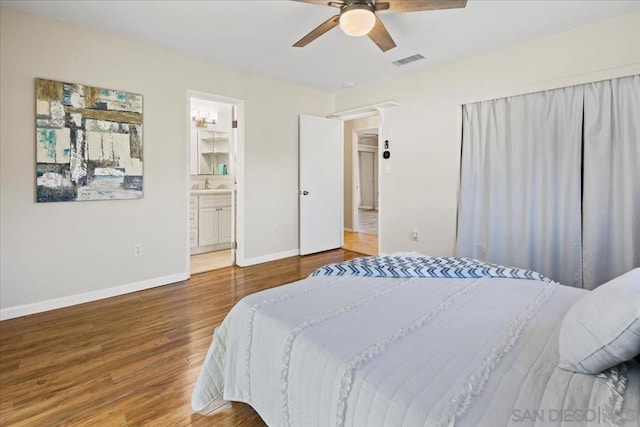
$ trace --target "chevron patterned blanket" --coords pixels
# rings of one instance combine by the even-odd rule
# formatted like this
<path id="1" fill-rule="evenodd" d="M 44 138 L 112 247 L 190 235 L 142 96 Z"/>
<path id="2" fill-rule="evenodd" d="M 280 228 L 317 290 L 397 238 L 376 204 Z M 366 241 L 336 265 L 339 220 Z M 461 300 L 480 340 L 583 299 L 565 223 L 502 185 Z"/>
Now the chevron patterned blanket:
<path id="1" fill-rule="evenodd" d="M 534 280 L 552 283 L 552 280 L 534 271 L 488 263 L 475 259 L 455 257 L 405 256 L 392 256 L 372 256 L 356 258 L 342 263 L 327 264 L 313 272 L 310 276 L 353 276 L 403 278 L 417 277 L 424 278 L 479 278 L 484 277 L 507 278 Z"/>

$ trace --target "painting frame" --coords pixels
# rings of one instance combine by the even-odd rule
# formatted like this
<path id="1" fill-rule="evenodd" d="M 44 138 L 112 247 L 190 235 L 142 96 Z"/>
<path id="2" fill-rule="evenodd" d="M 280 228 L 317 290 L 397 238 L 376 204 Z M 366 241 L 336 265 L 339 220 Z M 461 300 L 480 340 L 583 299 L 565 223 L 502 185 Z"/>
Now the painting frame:
<path id="1" fill-rule="evenodd" d="M 35 137 L 36 151 L 36 203 L 80 201 L 142 199 L 144 178 L 143 135 L 143 95 L 131 92 L 41 78 L 35 78 L 36 133 Z"/>

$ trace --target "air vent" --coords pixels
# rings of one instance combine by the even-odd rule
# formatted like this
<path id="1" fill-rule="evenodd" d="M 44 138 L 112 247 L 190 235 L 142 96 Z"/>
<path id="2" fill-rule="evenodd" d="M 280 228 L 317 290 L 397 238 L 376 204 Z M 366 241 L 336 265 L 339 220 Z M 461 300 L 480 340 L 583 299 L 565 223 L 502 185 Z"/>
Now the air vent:
<path id="1" fill-rule="evenodd" d="M 414 54 L 416 55 L 409 56 L 393 62 L 394 65 L 399 66 L 403 66 L 413 62 L 419 61 L 425 59 L 425 57 L 419 54 Z"/>

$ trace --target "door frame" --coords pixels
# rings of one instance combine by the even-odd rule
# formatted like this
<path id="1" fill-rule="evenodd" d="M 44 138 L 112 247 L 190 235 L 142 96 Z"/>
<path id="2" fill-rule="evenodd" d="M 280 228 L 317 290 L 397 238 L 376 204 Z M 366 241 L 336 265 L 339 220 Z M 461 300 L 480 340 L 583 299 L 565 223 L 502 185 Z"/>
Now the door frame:
<path id="1" fill-rule="evenodd" d="M 359 225 L 358 219 L 359 189 L 357 183 L 360 178 L 360 174 L 358 154 L 358 141 L 360 137 L 359 133 L 376 130 L 378 134 L 378 154 L 382 152 L 383 146 L 383 142 L 384 108 L 380 108 L 374 107 L 373 109 L 354 114 L 347 114 L 340 116 L 344 125 L 345 121 L 375 116 L 378 116 L 378 128 L 361 128 L 353 129 L 351 136 L 351 218 L 352 230 L 357 234 Z M 382 224 L 384 195 L 382 191 L 382 182 L 384 178 L 382 171 L 382 156 L 377 155 L 378 175 L 378 255 L 385 254 L 382 250 Z M 344 231 L 344 222 L 341 227 Z M 391 107 L 398 105 L 394 103 Z"/>
<path id="2" fill-rule="evenodd" d="M 384 117 L 385 109 L 399 106 L 400 104 L 394 101 L 385 102 L 337 112 L 327 115 L 328 118 L 339 118 L 343 123 L 343 130 L 345 121 L 366 117 L 374 116 L 378 116 L 378 147 L 379 153 L 383 152 L 385 139 L 390 139 L 383 133 Z M 383 167 L 382 156 L 378 155 L 378 169 L 379 173 L 378 180 L 378 251 L 379 255 L 383 255 L 382 246 L 383 225 L 382 221 L 383 215 L 383 207 L 384 195 L 381 190 L 383 186 L 384 175 L 388 173 Z M 343 217 L 342 231 L 344 234 L 344 215 Z M 342 141 L 343 147 L 342 152 L 344 152 L 344 136 Z M 343 169 L 343 182 L 344 180 L 344 167 Z M 342 191 L 344 190 L 344 182 L 343 184 Z"/>
<path id="3" fill-rule="evenodd" d="M 243 265 L 245 257 L 245 165 L 244 159 L 245 145 L 245 101 L 240 99 L 227 97 L 190 89 L 187 89 L 185 100 L 185 120 L 186 128 L 185 147 L 187 160 L 186 165 L 186 190 L 185 205 L 186 249 L 185 259 L 187 274 L 190 278 L 190 227 L 189 220 L 191 180 L 191 153 L 190 134 L 191 122 L 190 99 L 194 97 L 200 99 L 221 103 L 231 104 L 237 115 L 231 119 L 237 121 L 237 126 L 234 130 L 234 153 L 230 153 L 229 161 L 235 177 L 232 194 L 232 239 L 231 260 L 234 265 Z M 235 241 L 236 249 L 232 248 Z"/>

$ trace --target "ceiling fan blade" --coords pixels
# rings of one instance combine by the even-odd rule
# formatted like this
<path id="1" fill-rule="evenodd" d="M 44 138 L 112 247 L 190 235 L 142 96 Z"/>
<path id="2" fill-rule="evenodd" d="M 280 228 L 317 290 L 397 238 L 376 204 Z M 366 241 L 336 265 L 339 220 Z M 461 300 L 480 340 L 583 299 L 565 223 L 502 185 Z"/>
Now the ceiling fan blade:
<path id="1" fill-rule="evenodd" d="M 378 11 L 385 11 L 389 9 L 390 5 L 388 2 L 379 2 L 381 3 L 376 2 L 375 5 L 375 10 Z"/>
<path id="2" fill-rule="evenodd" d="M 380 18 L 376 16 L 376 20 L 375 24 L 373 28 L 368 34 L 369 38 L 384 52 L 393 48 L 397 46 L 396 45 Z"/>
<path id="3" fill-rule="evenodd" d="M 294 1 L 304 3 L 319 5 L 326 6 L 338 7 L 339 8 L 343 6 L 345 2 L 338 0 L 331 1 L 329 0 L 292 0 Z"/>
<path id="4" fill-rule="evenodd" d="M 339 24 L 339 15 L 332 16 L 333 17 L 321 24 L 297 42 L 292 47 L 303 47 L 335 27 Z"/>
<path id="5" fill-rule="evenodd" d="M 463 8 L 466 6 L 467 0 L 386 0 L 389 5 L 388 11 L 397 13 L 444 9 Z"/>

